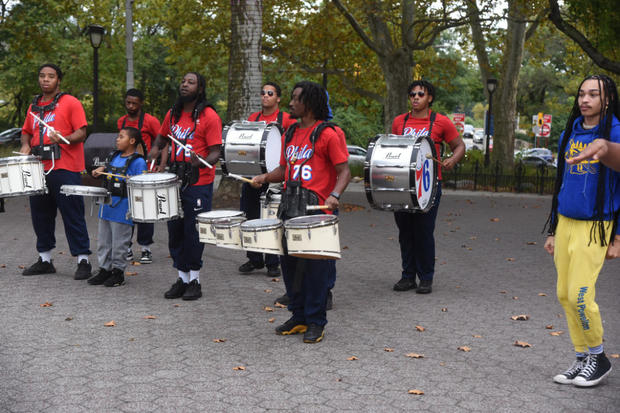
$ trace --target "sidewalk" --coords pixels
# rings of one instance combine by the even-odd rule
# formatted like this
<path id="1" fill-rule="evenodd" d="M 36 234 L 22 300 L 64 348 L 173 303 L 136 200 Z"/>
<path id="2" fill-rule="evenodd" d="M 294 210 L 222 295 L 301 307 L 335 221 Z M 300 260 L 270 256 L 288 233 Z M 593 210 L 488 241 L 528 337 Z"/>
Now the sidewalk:
<path id="1" fill-rule="evenodd" d="M 551 377 L 566 368 L 574 357 L 562 309 L 555 296 L 555 272 L 551 258 L 543 250 L 542 227 L 549 209 L 550 197 L 485 194 L 460 191 L 444 191 L 436 227 L 437 265 L 433 293 L 426 296 L 391 290 L 400 275 L 400 256 L 393 214 L 370 209 L 359 182 L 343 195 L 342 202 L 364 208 L 339 215 L 343 258 L 337 263 L 338 277 L 324 343 L 304 344 L 299 336 L 277 337 L 273 328 L 290 317 L 286 309 L 275 308 L 272 301 L 284 292 L 283 281 L 266 277 L 264 272 L 241 276 L 236 268 L 245 261 L 245 252 L 206 246 L 202 276 L 203 297 L 195 302 L 163 299 L 163 292 L 177 279 L 168 255 L 166 223 L 156 224 L 153 264 L 127 267 L 133 274 L 121 288 L 107 288 L 72 279 L 76 259 L 70 257 L 60 217 L 57 222 L 58 247 L 53 254 L 58 274 L 23 278 L 20 267 L 37 260 L 26 197 L 7 199 L 7 212 L 0 215 L 2 254 L 0 261 L 0 412 L 90 412 L 315 411 L 546 412 L 569 411 L 616 412 L 620 403 L 620 360 L 611 359 L 615 370 L 606 383 L 594 389 L 578 389 L 553 383 Z M 618 296 L 620 289 L 620 260 L 607 262 L 598 282 L 597 298 L 604 320 L 606 354 L 620 354 L 620 324 Z M 92 248 L 96 247 L 97 217 L 88 217 Z M 528 321 L 512 321 L 511 315 L 528 314 Z M 532 347 L 514 347 L 515 341 L 528 342 Z M 422 396 L 407 393 L 413 389 L 424 391 Z M 406 357 L 412 353 L 422 354 L 423 358 Z M 103 327 L 112 320 L 116 327 Z"/>

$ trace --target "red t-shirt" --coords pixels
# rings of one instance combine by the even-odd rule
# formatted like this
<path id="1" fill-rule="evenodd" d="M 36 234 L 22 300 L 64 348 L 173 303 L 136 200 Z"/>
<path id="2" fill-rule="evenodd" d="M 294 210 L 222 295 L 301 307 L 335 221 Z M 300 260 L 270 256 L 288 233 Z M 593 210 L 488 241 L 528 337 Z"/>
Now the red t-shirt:
<path id="1" fill-rule="evenodd" d="M 405 126 L 403 128 L 403 123 L 407 113 L 401 114 L 394 119 L 392 126 L 392 134 L 401 135 L 411 135 L 415 138 L 428 134 L 430 119 L 430 115 L 431 111 L 429 109 L 429 116 L 424 118 L 413 118 L 410 113 Z M 440 144 L 444 142 L 448 143 L 457 138 L 459 134 L 456 128 L 450 119 L 444 115 L 436 112 L 436 117 L 432 127 L 431 137 L 435 144 L 438 159 L 440 159 Z M 441 166 L 437 164 L 438 175 L 438 179 L 442 180 Z"/>
<path id="2" fill-rule="evenodd" d="M 212 108 L 206 107 L 199 116 L 196 123 L 192 120 L 191 113 L 183 111 L 180 118 L 176 124 L 170 125 L 170 110 L 166 115 L 159 132 L 164 137 L 170 134 L 200 155 L 201 157 L 205 158 L 209 155 L 208 146 L 221 145 L 222 122 L 220 118 Z M 180 147 L 170 140 L 172 146 L 171 161 L 186 162 L 191 163 L 191 153 Z M 200 169 L 200 174 L 199 179 L 195 185 L 206 185 L 213 182 L 215 174 L 215 166 L 212 168 L 205 167 Z"/>
<path id="3" fill-rule="evenodd" d="M 277 122 L 278 113 L 280 113 L 279 109 L 272 114 L 267 116 L 263 116 L 262 112 L 255 112 L 249 116 L 248 121 L 264 121 L 268 123 Z M 290 117 L 290 115 L 286 112 L 282 111 L 282 128 L 286 131 L 289 126 L 297 122 L 297 120 Z"/>
<path id="4" fill-rule="evenodd" d="M 55 108 L 51 111 L 45 112 L 43 116 L 38 113 L 33 113 L 41 118 L 63 136 L 67 137 L 80 128 L 88 126 L 83 106 L 77 98 L 67 94 L 60 97 Z M 54 169 L 62 169 L 74 172 L 80 172 L 85 169 L 84 152 L 84 147 L 83 142 L 68 145 L 60 141 L 59 146 L 61 150 L 61 158 L 54 161 Z M 31 149 L 40 144 L 39 129 L 39 121 L 27 114 L 24 124 L 22 128 L 22 133 L 33 136 L 30 142 Z M 48 134 L 47 127 L 43 127 L 44 131 L 43 144 L 51 144 Z M 47 170 L 52 167 L 52 160 L 43 160 L 44 168 Z M 40 100 L 36 104 L 43 106 L 50 104 L 52 100 L 44 102 Z M 32 105 L 30 105 L 27 113 L 31 113 Z"/>
<path id="5" fill-rule="evenodd" d="M 285 181 L 289 179 L 289 170 L 292 166 L 291 179 L 296 180 L 301 178 L 302 186 L 317 193 L 321 206 L 333 190 L 337 180 L 337 173 L 334 165 L 348 162 L 349 156 L 345 140 L 341 137 L 339 133 L 328 127 L 324 129 L 316 141 L 314 155 L 312 156 L 312 146 L 310 139 L 312 132 L 322 121 L 317 121 L 313 126 L 305 128 L 297 127 L 291 140 L 285 148 L 285 136 L 281 137 L 284 149 L 281 156 L 280 165 L 285 167 Z M 309 157 L 311 159 L 301 167 L 301 163 Z M 295 155 L 295 161 L 291 164 L 292 155 Z"/>
<path id="6" fill-rule="evenodd" d="M 152 143 L 156 137 L 160 130 L 161 126 L 157 118 L 145 112 L 141 131 L 143 140 L 144 140 L 147 149 L 147 153 L 150 151 Z M 125 120 L 125 127 L 133 127 L 137 129 L 139 125 L 139 118 L 134 121 L 128 119 L 128 115 L 125 115 L 118 119 L 117 124 L 119 131 L 120 131 Z"/>

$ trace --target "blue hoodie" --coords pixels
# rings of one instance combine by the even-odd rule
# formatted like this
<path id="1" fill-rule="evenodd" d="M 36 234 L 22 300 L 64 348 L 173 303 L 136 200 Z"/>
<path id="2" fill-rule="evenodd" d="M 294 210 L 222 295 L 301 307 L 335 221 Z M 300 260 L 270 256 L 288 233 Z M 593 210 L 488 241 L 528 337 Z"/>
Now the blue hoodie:
<path id="1" fill-rule="evenodd" d="M 562 184 L 558 196 L 558 213 L 567 217 L 579 220 L 595 220 L 595 211 L 597 187 L 600 164 L 598 160 L 587 160 L 575 165 L 566 164 Z M 566 146 L 565 153 L 561 154 L 566 159 L 576 155 L 599 136 L 599 125 L 592 129 L 586 129 L 582 128 L 583 117 L 581 116 L 574 121 L 572 134 Z M 620 173 L 607 169 L 607 177 L 605 183 L 604 220 L 612 220 L 614 212 L 620 210 Z M 620 143 L 620 121 L 614 116 L 612 120 L 610 135 L 610 141 Z M 613 212 L 610 208 L 610 195 L 613 203 Z M 609 180 L 611 175 L 612 184 L 610 193 Z M 564 138 L 564 131 L 560 139 L 561 143 Z M 620 234 L 620 225 L 617 232 Z"/>

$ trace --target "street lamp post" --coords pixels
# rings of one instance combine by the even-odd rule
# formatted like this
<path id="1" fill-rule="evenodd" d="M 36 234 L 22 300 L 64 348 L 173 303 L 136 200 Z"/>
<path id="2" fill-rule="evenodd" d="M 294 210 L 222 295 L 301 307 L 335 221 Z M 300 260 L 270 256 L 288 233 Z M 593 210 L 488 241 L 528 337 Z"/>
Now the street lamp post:
<path id="1" fill-rule="evenodd" d="M 101 25 L 90 25 L 88 29 L 91 45 L 94 51 L 93 56 L 93 130 L 98 131 L 98 49 L 102 43 L 105 30 Z"/>
<path id="2" fill-rule="evenodd" d="M 489 94 L 489 107 L 487 113 L 485 129 L 486 142 L 485 143 L 485 167 L 488 167 L 490 162 L 489 144 L 490 140 L 491 117 L 492 111 L 492 100 L 493 94 L 496 89 L 497 85 L 497 79 L 493 78 L 488 78 L 486 83 L 486 87 Z"/>

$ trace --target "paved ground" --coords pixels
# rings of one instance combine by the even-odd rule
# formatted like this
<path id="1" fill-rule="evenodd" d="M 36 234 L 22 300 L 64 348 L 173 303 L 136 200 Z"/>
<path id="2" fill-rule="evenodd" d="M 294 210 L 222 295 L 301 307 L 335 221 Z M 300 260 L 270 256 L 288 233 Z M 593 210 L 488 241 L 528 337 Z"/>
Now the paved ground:
<path id="1" fill-rule="evenodd" d="M 446 191 L 441 204 L 437 230 L 437 271 L 433 294 L 426 296 L 391 291 L 400 274 L 398 245 L 392 213 L 370 210 L 358 183 L 344 198 L 344 202 L 364 206 L 362 211 L 342 212 L 340 225 L 343 260 L 339 261 L 334 310 L 330 311 L 325 342 L 315 345 L 303 344 L 300 336 L 281 337 L 274 334 L 273 327 L 289 318 L 286 309 L 265 310 L 283 291 L 283 283 L 259 273 L 247 277 L 235 271 L 244 260 L 244 253 L 210 247 L 205 249 L 206 268 L 202 277 L 204 297 L 196 302 L 164 300 L 163 293 L 175 279 L 167 253 L 165 225 L 156 225 L 155 264 L 130 267 L 126 285 L 119 288 L 94 287 L 72 279 L 75 263 L 68 250 L 59 217 L 55 258 L 58 274 L 24 278 L 18 266 L 31 264 L 36 258 L 26 198 L 9 199 L 6 214 L 0 214 L 2 252 L 0 262 L 0 412 L 255 411 L 429 411 L 433 412 L 490 411 L 497 412 L 618 411 L 620 404 L 620 362 L 611 359 L 616 370 L 605 384 L 591 390 L 553 384 L 551 377 L 566 367 L 573 357 L 562 310 L 554 294 L 555 275 L 551 259 L 543 251 L 541 230 L 549 205 L 549 197 L 521 197 Z M 604 317 L 607 354 L 620 354 L 620 325 L 618 300 L 620 261 L 608 263 L 599 277 L 597 298 Z M 94 245 L 97 218 L 87 220 Z M 529 314 L 529 321 L 512 321 L 511 315 Z M 528 349 L 512 345 L 517 340 L 532 344 Z M 424 391 L 422 396 L 407 393 L 413 389 Z M 424 354 L 423 358 L 406 357 L 411 353 Z M 114 320 L 116 327 L 104 327 L 104 323 Z"/>

